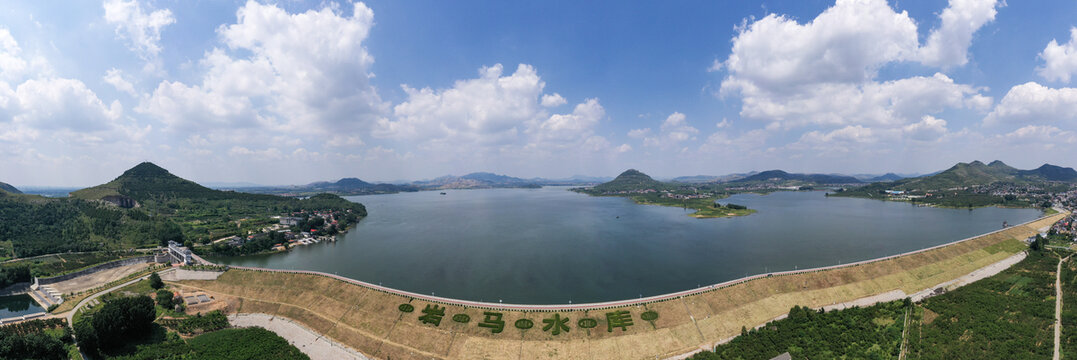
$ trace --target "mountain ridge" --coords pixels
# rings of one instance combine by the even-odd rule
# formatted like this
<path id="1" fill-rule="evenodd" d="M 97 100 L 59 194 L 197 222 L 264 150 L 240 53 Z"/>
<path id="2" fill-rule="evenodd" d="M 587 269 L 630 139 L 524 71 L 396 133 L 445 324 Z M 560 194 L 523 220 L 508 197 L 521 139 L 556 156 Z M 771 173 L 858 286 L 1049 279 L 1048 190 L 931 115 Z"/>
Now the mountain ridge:
<path id="1" fill-rule="evenodd" d="M 9 193 L 16 194 L 22 194 L 22 192 L 13 186 L 9 184 L 1 182 L 0 183 L 0 191 L 5 191 Z"/>

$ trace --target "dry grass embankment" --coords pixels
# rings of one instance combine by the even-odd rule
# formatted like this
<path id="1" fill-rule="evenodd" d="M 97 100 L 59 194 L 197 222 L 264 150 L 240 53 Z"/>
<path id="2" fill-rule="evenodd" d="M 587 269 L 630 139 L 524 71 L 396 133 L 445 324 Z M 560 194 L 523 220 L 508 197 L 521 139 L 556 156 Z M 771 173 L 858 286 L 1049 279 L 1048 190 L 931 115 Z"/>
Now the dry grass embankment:
<path id="1" fill-rule="evenodd" d="M 611 333 L 606 331 L 605 310 L 558 312 L 569 319 L 570 332 L 555 336 L 542 330 L 542 320 L 554 314 L 545 312 L 502 311 L 506 325 L 503 333 L 495 334 L 475 325 L 483 319 L 483 310 L 448 305 L 439 328 L 423 324 L 417 319 L 428 302 L 377 291 L 326 277 L 314 275 L 230 270 L 214 281 L 182 281 L 178 283 L 232 298 L 237 312 L 271 314 L 289 318 L 375 358 L 414 359 L 426 358 L 483 359 L 614 359 L 668 357 L 692 351 L 739 334 L 742 326 L 753 327 L 786 313 L 794 305 L 820 307 L 896 290 L 910 294 L 962 276 L 1022 251 L 1025 247 L 1020 241 L 1062 217 L 1057 215 L 1037 222 L 928 251 L 861 265 L 815 272 L 763 278 L 673 300 L 621 308 L 631 311 L 635 325 L 623 332 L 618 329 Z M 582 329 L 575 323 L 584 316 L 596 319 L 599 325 L 592 329 Z M 521 318 L 531 319 L 536 326 L 525 331 L 514 328 L 512 323 Z M 640 313 L 655 309 L 661 316 L 652 324 L 640 319 Z M 452 314 L 467 313 L 472 320 L 466 324 L 452 322 Z M 403 303 L 411 303 L 416 309 L 411 313 L 402 313 L 396 308 Z"/>

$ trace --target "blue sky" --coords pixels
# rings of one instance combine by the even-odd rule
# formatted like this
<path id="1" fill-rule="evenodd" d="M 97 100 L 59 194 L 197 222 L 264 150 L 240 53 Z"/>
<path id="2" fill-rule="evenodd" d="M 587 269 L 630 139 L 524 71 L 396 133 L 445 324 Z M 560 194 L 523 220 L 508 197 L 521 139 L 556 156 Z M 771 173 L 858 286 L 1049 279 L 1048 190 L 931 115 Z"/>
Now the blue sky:
<path id="1" fill-rule="evenodd" d="M 789 171 L 835 173 L 932 172 L 962 161 L 999 159 L 1025 169 L 1047 162 L 1072 167 L 1077 139 L 1077 34 L 1077 3 L 1070 1 L 1005 2 L 988 0 L 889 2 L 885 0 L 676 2 L 555 1 L 526 3 L 483 1 L 262 2 L 107 0 L 99 2 L 12 2 L 0 18 L 0 181 L 21 185 L 82 186 L 105 182 L 139 161 L 152 161 L 195 181 L 290 184 L 349 177 L 381 181 L 489 171 L 523 177 L 616 174 L 629 167 L 662 177 L 784 169 Z"/>

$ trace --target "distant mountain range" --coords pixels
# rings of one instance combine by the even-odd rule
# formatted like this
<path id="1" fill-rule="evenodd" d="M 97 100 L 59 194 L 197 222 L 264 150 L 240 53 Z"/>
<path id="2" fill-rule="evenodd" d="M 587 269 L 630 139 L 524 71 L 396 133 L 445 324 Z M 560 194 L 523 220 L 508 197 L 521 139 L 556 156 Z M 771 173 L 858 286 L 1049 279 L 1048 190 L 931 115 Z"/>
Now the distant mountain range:
<path id="1" fill-rule="evenodd" d="M 486 172 L 477 172 L 461 176 L 444 176 L 436 178 L 432 180 L 412 182 L 412 185 L 420 189 L 470 189 L 493 188 L 534 188 L 543 186 L 540 182 L 533 180 L 529 180 Z"/>
<path id="2" fill-rule="evenodd" d="M 820 174 L 804 174 L 790 173 L 780 170 L 769 170 L 737 180 L 731 182 L 736 183 L 765 182 L 772 182 L 777 183 L 791 181 L 818 184 L 853 184 L 864 182 L 851 176 Z"/>
<path id="3" fill-rule="evenodd" d="M 739 180 L 760 173 L 756 171 L 745 173 L 741 173 L 724 175 L 720 176 L 704 175 L 686 176 L 676 177 L 670 180 L 671 182 L 686 183 L 704 183 L 727 182 Z"/>
<path id="4" fill-rule="evenodd" d="M 0 190 L 15 194 L 20 194 L 23 193 L 13 186 L 6 183 L 0 182 Z"/>

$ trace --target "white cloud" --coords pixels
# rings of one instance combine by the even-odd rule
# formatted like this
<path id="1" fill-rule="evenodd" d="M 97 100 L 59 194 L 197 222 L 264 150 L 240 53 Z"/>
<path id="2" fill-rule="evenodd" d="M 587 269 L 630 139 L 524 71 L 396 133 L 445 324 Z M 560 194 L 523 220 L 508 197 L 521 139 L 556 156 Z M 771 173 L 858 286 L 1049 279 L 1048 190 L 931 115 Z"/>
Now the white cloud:
<path id="1" fill-rule="evenodd" d="M 1009 133 L 996 136 L 995 140 L 1014 145 L 1029 144 L 1073 144 L 1077 143 L 1077 135 L 1072 131 L 1066 131 L 1054 126 L 1044 125 L 1027 125 Z"/>
<path id="2" fill-rule="evenodd" d="M 1006 123 L 1068 123 L 1077 125 L 1077 88 L 1049 88 L 1034 82 L 1029 82 L 1012 87 L 995 108 L 985 119 L 985 124 L 994 125 Z"/>
<path id="3" fill-rule="evenodd" d="M 784 127 L 802 126 L 811 124 L 837 126 L 856 124 L 868 124 L 894 127 L 914 122 L 920 119 L 923 115 L 937 113 L 950 108 L 982 109 L 985 103 L 990 105 L 991 99 L 978 93 L 979 89 L 956 83 L 945 75 L 938 73 L 930 77 L 914 77 L 884 82 L 868 82 L 861 84 L 850 84 L 828 83 L 811 86 L 811 90 L 790 94 L 776 94 L 760 92 L 752 86 L 745 87 L 741 116 L 783 124 Z"/>
<path id="4" fill-rule="evenodd" d="M 480 68 L 478 78 L 457 81 L 452 88 L 436 91 L 430 88 L 417 89 L 402 86 L 408 97 L 406 101 L 394 107 L 395 121 L 384 120 L 379 124 L 381 136 L 415 139 L 446 140 L 464 142 L 499 143 L 514 140 L 528 123 L 534 123 L 546 116 L 538 100 L 545 84 L 530 65 L 520 64 L 513 74 L 504 77 L 502 64 Z"/>
<path id="5" fill-rule="evenodd" d="M 793 18 L 772 14 L 742 27 L 733 41 L 731 56 L 723 63 L 731 77 L 722 83 L 721 91 L 725 93 L 734 92 L 748 86 L 767 92 L 778 93 L 797 90 L 799 86 L 826 82 L 857 83 L 874 78 L 879 67 L 893 61 L 912 57 L 918 48 L 916 23 L 905 12 L 897 13 L 883 0 L 838 0 L 836 4 L 808 23 L 801 25 Z"/>
<path id="6" fill-rule="evenodd" d="M 994 18 L 997 0 L 953 0 L 940 15 L 942 25 L 930 34 L 924 47 L 919 46 L 916 22 L 905 12 L 896 12 L 885 0 L 840 0 L 810 21 L 802 24 L 789 17 L 773 14 L 742 25 L 734 38 L 730 56 L 723 63 L 727 73 L 718 92 L 720 96 L 738 95 L 741 99 L 741 117 L 768 122 L 767 129 L 821 126 L 834 128 L 860 125 L 889 131 L 919 122 L 926 115 L 938 114 L 949 109 L 967 109 L 986 112 L 994 99 L 979 93 L 984 89 L 962 84 L 941 73 L 930 76 L 917 76 L 880 82 L 876 81 L 878 70 L 889 63 L 918 62 L 928 66 L 947 67 L 966 63 L 968 47 L 975 31 Z"/>
<path id="7" fill-rule="evenodd" d="M 951 0 L 948 7 L 939 15 L 941 19 L 941 27 L 933 30 L 929 36 L 924 47 L 919 50 L 919 61 L 926 65 L 940 67 L 945 67 L 965 65 L 968 61 L 967 52 L 972 40 L 973 34 L 985 24 L 994 20 L 997 10 L 998 0 Z"/>
<path id="8" fill-rule="evenodd" d="M 944 119 L 939 119 L 929 115 L 925 115 L 920 122 L 904 126 L 902 130 L 906 137 L 914 140 L 923 141 L 933 141 L 939 139 L 947 133 L 947 123 Z"/>
<path id="9" fill-rule="evenodd" d="M 541 104 L 545 107 L 555 107 L 566 104 L 568 101 L 559 94 L 555 93 L 553 94 L 546 94 L 542 96 Z"/>
<path id="10" fill-rule="evenodd" d="M 21 56 L 21 49 L 9 30 L 5 28 L 0 28 L 0 80 L 7 79 L 12 79 L 22 75 L 27 67 L 27 63 Z"/>
<path id="11" fill-rule="evenodd" d="M 280 150 L 276 148 L 268 148 L 260 150 L 254 150 L 239 146 L 233 146 L 228 152 L 229 155 L 234 156 L 246 157 L 261 160 L 278 160 L 282 158 L 282 154 Z"/>
<path id="12" fill-rule="evenodd" d="M 121 70 L 113 68 L 108 70 L 103 78 L 105 82 L 111 85 L 118 90 L 137 98 L 138 95 L 132 83 L 125 79 Z"/>
<path id="13" fill-rule="evenodd" d="M 598 124 L 605 116 L 605 110 L 600 104 L 598 100 L 591 98 L 576 106 L 571 114 L 554 114 L 527 132 L 537 135 L 537 140 L 545 142 L 572 143 L 590 135 Z"/>
<path id="14" fill-rule="evenodd" d="M 150 97 L 144 99 L 136 110 L 161 119 L 174 131 L 209 131 L 248 127 L 256 123 L 266 130 L 296 134 L 325 134 L 342 131 L 361 133 L 388 112 L 388 104 L 383 102 L 369 81 L 372 76 L 369 69 L 374 60 L 363 45 L 373 24 L 373 12 L 362 3 L 356 3 L 351 14 L 340 14 L 332 6 L 293 15 L 274 5 L 264 5 L 250 1 L 237 10 L 237 23 L 220 27 L 218 33 L 222 41 L 232 52 L 217 48 L 207 52 L 200 63 L 206 70 L 201 85 L 190 85 L 179 82 L 162 82 Z"/>
<path id="15" fill-rule="evenodd" d="M 144 12 L 140 3 L 136 0 L 106 0 L 101 4 L 105 11 L 105 20 L 110 24 L 114 25 L 116 34 L 128 42 L 128 47 L 143 59 L 151 63 L 157 61 L 157 57 L 161 50 L 160 44 L 162 28 L 176 22 L 169 9 L 159 9 L 148 13 Z"/>
<path id="16" fill-rule="evenodd" d="M 719 128 L 726 128 L 731 126 L 732 124 L 732 122 L 725 118 L 723 118 L 720 122 L 716 123 L 716 127 Z"/>
<path id="17" fill-rule="evenodd" d="M 651 130 L 650 128 L 644 128 L 640 129 L 633 129 L 628 132 L 627 135 L 632 138 L 642 139 L 643 138 L 650 134 Z"/>
<path id="18" fill-rule="evenodd" d="M 713 132 L 700 147 L 700 151 L 706 153 L 724 153 L 728 154 L 735 153 L 742 153 L 759 150 L 765 144 L 767 139 L 772 135 L 764 129 L 756 129 L 741 134 L 738 136 L 732 136 L 728 132 L 722 131 Z"/>
<path id="19" fill-rule="evenodd" d="M 1042 77 L 1050 81 L 1070 82 L 1072 76 L 1077 75 L 1077 27 L 1070 28 L 1070 42 L 1060 45 L 1054 38 L 1039 55 L 1045 62 L 1044 66 L 1036 68 L 1037 73 Z"/>
<path id="20" fill-rule="evenodd" d="M 652 133 L 650 128 L 638 129 L 629 130 L 628 136 L 634 138 L 642 138 L 645 146 L 659 147 L 665 149 L 676 147 L 683 142 L 691 140 L 695 140 L 699 130 L 688 124 L 686 120 L 686 115 L 678 112 L 674 112 L 665 119 L 661 125 L 658 133 L 653 136 L 648 136 Z"/>

